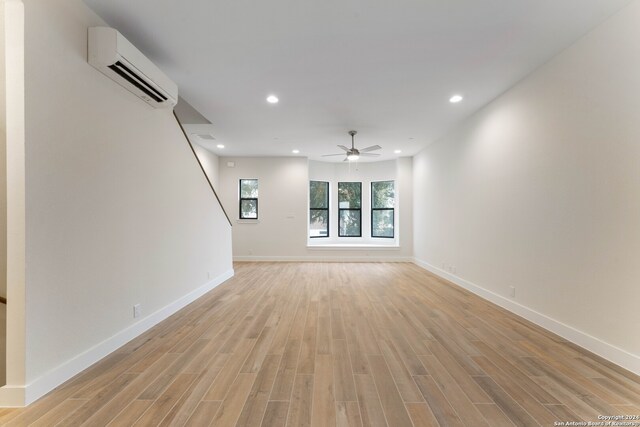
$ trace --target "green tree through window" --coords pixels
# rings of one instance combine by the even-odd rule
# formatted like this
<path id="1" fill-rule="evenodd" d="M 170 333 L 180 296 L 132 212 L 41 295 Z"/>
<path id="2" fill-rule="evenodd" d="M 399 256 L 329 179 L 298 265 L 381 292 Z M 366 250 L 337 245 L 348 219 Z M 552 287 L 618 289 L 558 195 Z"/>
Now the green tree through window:
<path id="1" fill-rule="evenodd" d="M 371 211 L 371 237 L 394 238 L 395 189 L 394 181 L 371 182 L 371 198 L 372 202 Z"/>
<path id="2" fill-rule="evenodd" d="M 310 181 L 310 225 L 309 230 L 311 238 L 324 237 L 329 237 L 329 183 L 321 181 Z"/>
<path id="3" fill-rule="evenodd" d="M 239 213 L 240 219 L 258 219 L 258 179 L 240 179 L 240 192 Z"/>
<path id="4" fill-rule="evenodd" d="M 359 182 L 338 182 L 338 232 L 339 237 L 361 237 L 361 202 L 362 184 Z"/>

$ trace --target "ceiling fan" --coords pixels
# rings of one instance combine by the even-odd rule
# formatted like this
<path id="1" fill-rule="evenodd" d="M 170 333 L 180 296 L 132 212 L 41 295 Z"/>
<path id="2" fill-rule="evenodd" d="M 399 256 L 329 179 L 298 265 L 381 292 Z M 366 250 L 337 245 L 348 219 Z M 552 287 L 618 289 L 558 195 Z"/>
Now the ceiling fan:
<path id="1" fill-rule="evenodd" d="M 359 159 L 359 157 L 376 157 L 381 155 L 379 154 L 369 152 L 379 150 L 382 148 L 378 145 L 371 146 L 359 150 L 355 148 L 354 143 L 354 137 L 358 131 L 352 130 L 347 133 L 351 136 L 352 141 L 351 148 L 346 147 L 343 145 L 338 145 L 339 148 L 343 149 L 346 153 L 331 154 L 323 155 L 322 157 L 346 155 L 345 161 L 355 161 Z"/>

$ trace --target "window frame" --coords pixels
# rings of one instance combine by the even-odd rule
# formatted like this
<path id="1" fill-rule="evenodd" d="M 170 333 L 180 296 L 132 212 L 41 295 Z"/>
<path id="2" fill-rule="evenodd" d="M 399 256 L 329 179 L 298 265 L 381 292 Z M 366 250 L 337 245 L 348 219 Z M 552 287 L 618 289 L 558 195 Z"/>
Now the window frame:
<path id="1" fill-rule="evenodd" d="M 329 181 L 309 180 L 309 196 L 311 196 L 311 183 L 314 182 L 322 183 L 326 185 L 326 208 L 315 208 L 311 207 L 311 197 L 309 197 L 309 230 L 310 232 L 311 216 L 312 211 L 325 211 L 327 220 L 327 234 L 324 236 L 313 236 L 309 235 L 308 237 L 313 239 L 318 238 L 329 238 L 331 234 L 330 229 L 331 224 L 330 217 L 330 190 L 331 186 Z"/>
<path id="2" fill-rule="evenodd" d="M 344 182 L 338 181 L 338 223 L 338 237 L 349 238 L 362 238 L 362 182 L 352 181 Z M 346 183 L 355 183 L 359 184 L 360 188 L 360 208 L 340 208 L 340 184 L 344 184 Z M 359 215 L 359 235 L 341 235 L 341 215 L 342 211 L 357 211 Z"/>
<path id="3" fill-rule="evenodd" d="M 259 206 L 258 197 L 252 198 L 242 198 L 242 181 L 254 181 L 259 182 L 258 178 L 240 178 L 239 181 L 239 220 L 258 220 L 259 216 Z M 243 213 L 242 206 L 243 201 L 255 201 L 256 209 L 256 214 L 255 218 L 251 217 L 243 217 Z M 259 183 L 258 186 L 259 189 Z"/>
<path id="4" fill-rule="evenodd" d="M 371 212 L 370 217 L 371 238 L 380 238 L 395 239 L 395 207 L 396 203 L 395 190 L 395 180 L 384 180 L 382 181 L 371 181 L 370 184 Z M 373 190 L 374 184 L 382 182 L 393 182 L 394 190 L 394 208 L 375 208 L 374 205 L 374 188 Z M 392 221 L 392 236 L 378 236 L 374 235 L 374 221 L 373 217 L 374 215 L 374 211 L 391 211 Z"/>

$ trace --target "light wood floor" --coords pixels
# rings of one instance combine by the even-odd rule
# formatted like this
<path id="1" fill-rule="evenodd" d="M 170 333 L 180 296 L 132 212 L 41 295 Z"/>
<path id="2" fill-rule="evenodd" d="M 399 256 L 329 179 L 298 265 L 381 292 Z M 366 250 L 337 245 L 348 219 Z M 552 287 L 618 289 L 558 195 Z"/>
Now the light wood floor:
<path id="1" fill-rule="evenodd" d="M 554 421 L 597 421 L 598 415 L 640 414 L 640 378 L 609 364 L 551 334 L 409 264 L 275 263 L 236 264 L 237 276 L 24 410 L 0 410 L 0 425 L 124 426 L 135 425 L 358 426 L 508 426 L 553 425 Z"/>

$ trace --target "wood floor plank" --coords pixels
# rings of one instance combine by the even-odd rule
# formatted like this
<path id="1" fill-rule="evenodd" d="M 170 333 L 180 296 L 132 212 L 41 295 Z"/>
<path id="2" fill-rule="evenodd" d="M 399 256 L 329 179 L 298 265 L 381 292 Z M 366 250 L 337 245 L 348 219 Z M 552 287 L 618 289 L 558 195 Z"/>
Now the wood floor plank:
<path id="1" fill-rule="evenodd" d="M 173 353 L 166 353 L 145 371 L 137 375 L 137 378 L 110 400 L 101 407 L 97 409 L 84 420 L 84 424 L 89 425 L 107 425 L 124 408 L 138 397 L 143 390 L 163 372 L 171 366 L 179 356 L 179 354 Z M 139 409 L 144 405 L 138 405 L 131 409 Z M 149 406 L 154 402 L 149 399 Z"/>
<path id="2" fill-rule="evenodd" d="M 180 398 L 189 386 L 197 377 L 193 374 L 179 374 L 175 379 L 163 393 L 136 422 L 133 426 L 158 426 L 173 406 Z"/>
<path id="3" fill-rule="evenodd" d="M 267 405 L 266 409 L 261 425 L 265 427 L 282 427 L 286 426 L 287 416 L 289 408 L 289 402 L 283 401 L 269 401 Z"/>
<path id="4" fill-rule="evenodd" d="M 221 401 L 201 401 L 197 406 L 192 415 L 188 419 L 184 425 L 191 427 L 199 427 L 206 426 L 210 425 L 215 416 L 219 409 L 222 403 Z M 175 424 L 178 425 L 183 425 L 181 424 Z"/>
<path id="5" fill-rule="evenodd" d="M 312 410 L 312 426 L 335 426 L 336 420 L 335 406 L 334 377 L 333 356 L 329 354 L 317 354 L 316 359 L 315 376 L 314 380 Z"/>
<path id="6" fill-rule="evenodd" d="M 494 403 L 491 399 L 464 369 L 458 364 L 453 356 L 442 346 L 437 342 L 429 342 L 428 345 L 433 354 L 447 370 L 450 375 L 455 379 L 465 393 L 473 403 Z"/>
<path id="7" fill-rule="evenodd" d="M 524 383 L 514 381 L 514 377 L 501 371 L 500 369 L 486 358 L 482 356 L 473 356 L 472 358 L 490 375 L 491 379 L 503 389 L 506 393 L 539 422 L 545 424 L 552 424 L 556 419 L 546 408 L 543 404 L 539 401 L 530 393 L 533 389 L 532 385 L 537 385 L 531 381 Z M 559 403 L 555 398 L 555 403 Z"/>
<path id="8" fill-rule="evenodd" d="M 440 425 L 434 415 L 427 403 L 406 403 L 405 405 L 412 421 L 414 426 L 427 427 L 439 427 Z"/>
<path id="9" fill-rule="evenodd" d="M 287 423 L 287 426 L 311 426 L 311 417 L 313 394 L 313 389 L 314 375 L 303 375 L 299 374 L 295 376 L 293 391 L 291 398 L 290 406 Z"/>
<path id="10" fill-rule="evenodd" d="M 507 376 L 512 381 L 517 382 L 520 387 L 524 389 L 539 402 L 543 404 L 558 404 L 560 402 L 546 391 L 540 387 L 525 374 L 503 357 L 489 345 L 483 342 L 476 342 L 475 345 L 485 357 L 475 360 L 480 360 L 491 363 L 488 365 L 481 365 L 492 371 L 487 373 L 492 376 L 497 372 L 501 371 L 505 373 L 501 376 Z"/>
<path id="11" fill-rule="evenodd" d="M 255 344 L 256 339 L 244 339 L 233 354 L 231 354 L 219 375 L 216 378 L 203 398 L 203 400 L 224 400 L 231 386 L 235 380 L 247 356 Z"/>
<path id="12" fill-rule="evenodd" d="M 0 426 L 134 425 L 175 426 L 191 425 L 304 426 L 317 425 L 360 426 L 479 425 L 549 425 L 558 420 L 595 421 L 598 415 L 640 414 L 640 377 L 627 371 L 412 264 L 399 263 L 235 263 L 236 276 L 134 339 L 25 409 L 0 409 Z"/>
<path id="13" fill-rule="evenodd" d="M 414 402 L 412 403 L 424 402 L 424 399 L 413 379 L 410 373 L 402 361 L 402 359 L 397 350 L 394 346 L 385 340 L 381 340 L 379 344 L 399 391 L 404 402 Z"/>
<path id="14" fill-rule="evenodd" d="M 574 412 L 568 409 L 565 405 L 558 404 L 556 405 L 545 405 L 548 411 L 552 413 L 556 418 L 558 420 L 569 420 L 578 422 L 583 421 L 581 422 L 588 421 L 579 416 Z"/>
<path id="15" fill-rule="evenodd" d="M 380 399 L 387 422 L 392 426 L 401 425 L 410 425 L 411 421 L 409 417 L 400 394 L 393 379 L 393 377 L 383 356 L 375 355 L 370 355 L 368 358 L 374 380 Z"/>
<path id="16" fill-rule="evenodd" d="M 356 387 L 361 416 L 363 425 L 376 427 L 387 426 L 386 420 L 374 381 L 370 375 L 356 374 L 355 376 Z"/>
<path id="17" fill-rule="evenodd" d="M 435 356 L 424 355 L 420 357 L 427 369 L 431 373 L 431 377 L 454 409 L 464 425 L 489 426 L 484 420 L 481 414 L 478 410 L 465 394 L 461 388 L 449 374 L 446 369 Z"/>
<path id="18" fill-rule="evenodd" d="M 431 410 L 440 425 L 455 426 L 463 426 L 462 422 L 458 416 L 455 410 L 448 401 L 431 376 L 416 376 L 415 380 L 419 388 Z"/>
<path id="19" fill-rule="evenodd" d="M 350 401 L 346 402 L 342 401 L 338 401 L 336 404 L 336 427 L 362 427 L 362 421 L 360 413 L 360 409 L 358 403 L 354 401 Z"/>
<path id="20" fill-rule="evenodd" d="M 214 380 L 222 369 L 230 355 L 223 353 L 217 353 L 174 406 L 164 419 L 161 425 L 164 426 L 182 425 L 190 418 Z"/>
<path id="21" fill-rule="evenodd" d="M 123 374 L 107 386 L 102 389 L 97 395 L 87 401 L 67 418 L 63 420 L 64 425 L 69 426 L 78 426 L 80 425 L 97 410 L 103 406 L 135 380 L 139 374 Z"/>
<path id="22" fill-rule="evenodd" d="M 482 414 L 484 418 L 490 426 L 505 427 L 514 427 L 515 425 L 504 413 L 497 405 L 493 404 L 474 404 L 477 408 Z"/>
<path id="23" fill-rule="evenodd" d="M 35 422 L 30 425 L 33 427 L 45 427 L 54 426 L 80 408 L 88 400 L 82 399 L 68 399 L 57 406 Z"/>
<path id="24" fill-rule="evenodd" d="M 222 403 L 211 424 L 214 426 L 231 426 L 235 425 L 240 415 L 257 375 L 258 374 L 240 373 L 230 388 L 227 396 Z"/>
<path id="25" fill-rule="evenodd" d="M 316 348 L 317 331 L 318 317 L 318 306 L 317 302 L 311 302 L 309 305 L 299 359 L 297 373 L 300 374 L 314 374 Z"/>
<path id="26" fill-rule="evenodd" d="M 498 407 L 518 426 L 535 426 L 540 424 L 533 418 L 510 396 L 497 384 L 488 376 L 478 376 L 474 378 L 478 383 L 492 398 Z"/>
<path id="27" fill-rule="evenodd" d="M 334 372 L 335 394 L 336 401 L 356 401 L 357 399 L 354 380 L 346 340 L 342 339 L 333 340 L 334 358 L 333 362 Z"/>
<path id="28" fill-rule="evenodd" d="M 280 362 L 280 356 L 274 354 L 266 357 L 249 394 L 238 421 L 238 425 L 255 426 L 260 425 L 265 412 L 268 401 Z"/>
<path id="29" fill-rule="evenodd" d="M 301 341 L 298 339 L 290 339 L 287 343 L 276 377 L 272 390 L 270 400 L 287 401 L 290 399 L 296 374 L 298 361 L 301 345 Z"/>
<path id="30" fill-rule="evenodd" d="M 154 402 L 150 400 L 134 400 L 128 405 L 118 414 L 114 414 L 114 418 L 107 424 L 110 427 L 129 427 L 135 424 L 135 423 L 148 409 Z M 86 426 L 104 425 L 106 424 L 99 424 L 85 423 Z"/>

